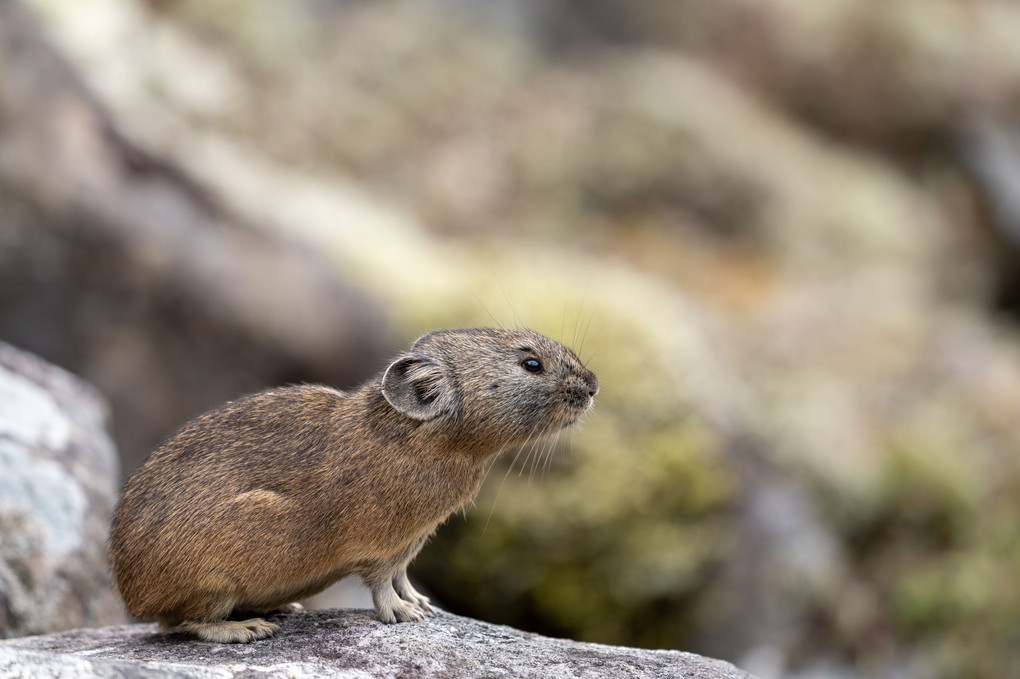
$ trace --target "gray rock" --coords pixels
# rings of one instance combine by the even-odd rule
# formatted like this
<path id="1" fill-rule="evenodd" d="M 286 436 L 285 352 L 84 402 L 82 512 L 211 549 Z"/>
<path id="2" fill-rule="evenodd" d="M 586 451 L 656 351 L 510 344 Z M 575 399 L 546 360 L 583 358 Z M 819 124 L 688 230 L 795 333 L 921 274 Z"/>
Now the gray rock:
<path id="1" fill-rule="evenodd" d="M 106 430 L 106 404 L 88 384 L 34 356 L 0 342 L 0 638 L 49 632 L 87 625 L 109 624 L 125 621 L 123 609 L 112 585 L 104 546 L 108 523 L 115 502 L 118 471 L 116 452 Z"/>
<path id="2" fill-rule="evenodd" d="M 160 635 L 155 625 L 133 625 L 82 630 L 0 643 L 0 676 L 35 677 L 281 677 L 334 677 L 347 679 L 381 677 L 421 678 L 540 677 L 544 679 L 575 677 L 722 679 L 752 679 L 750 675 L 725 662 L 674 650 L 645 650 L 555 639 L 445 613 L 424 623 L 384 625 L 366 611 L 333 609 L 301 613 L 283 618 L 277 637 L 245 645 L 225 645 L 199 642 L 178 634 Z"/>
<path id="3" fill-rule="evenodd" d="M 983 226 L 975 236 L 985 239 L 996 287 L 996 303 L 1020 317 L 1020 132 L 1014 127 L 989 118 L 977 117 L 964 122 L 957 136 L 957 150 L 961 166 L 967 174 L 981 207 L 978 214 Z"/>

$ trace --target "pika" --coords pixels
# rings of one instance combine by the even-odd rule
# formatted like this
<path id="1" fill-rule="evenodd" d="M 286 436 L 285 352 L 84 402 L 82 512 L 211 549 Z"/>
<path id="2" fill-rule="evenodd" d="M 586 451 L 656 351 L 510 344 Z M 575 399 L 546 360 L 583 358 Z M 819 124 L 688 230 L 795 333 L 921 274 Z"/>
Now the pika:
<path id="1" fill-rule="evenodd" d="M 273 635 L 278 625 L 258 616 L 298 609 L 292 602 L 309 597 L 349 574 L 359 575 L 371 592 L 377 617 L 386 623 L 419 621 L 434 613 L 427 598 L 411 587 L 406 568 L 439 525 L 476 496 L 489 462 L 502 450 L 575 423 L 591 406 L 599 388 L 597 377 L 567 348 L 535 332 L 497 329 L 440 330 L 421 337 L 381 373 L 350 393 L 315 384 L 275 388 L 240 398 L 191 420 L 157 448 L 126 483 L 111 524 L 110 549 L 115 582 L 132 616 L 158 621 L 164 631 L 176 628 L 211 642 L 247 642 Z"/>

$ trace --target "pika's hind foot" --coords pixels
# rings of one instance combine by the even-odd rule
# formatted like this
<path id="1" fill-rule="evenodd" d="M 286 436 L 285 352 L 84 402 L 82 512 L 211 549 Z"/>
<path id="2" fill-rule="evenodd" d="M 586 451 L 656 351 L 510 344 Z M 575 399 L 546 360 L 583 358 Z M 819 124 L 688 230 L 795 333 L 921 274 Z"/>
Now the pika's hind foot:
<path id="1" fill-rule="evenodd" d="M 213 622 L 187 621 L 179 625 L 178 629 L 191 633 L 203 640 L 218 643 L 247 643 L 270 637 L 274 634 L 278 626 L 261 618 L 253 618 L 242 621 L 217 621 Z"/>

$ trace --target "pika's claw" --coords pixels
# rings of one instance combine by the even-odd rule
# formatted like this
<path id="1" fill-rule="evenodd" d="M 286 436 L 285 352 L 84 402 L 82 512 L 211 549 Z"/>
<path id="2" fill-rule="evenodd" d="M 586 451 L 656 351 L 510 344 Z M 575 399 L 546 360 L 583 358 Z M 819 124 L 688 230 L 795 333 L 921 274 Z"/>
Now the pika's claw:
<path id="1" fill-rule="evenodd" d="M 435 616 L 435 610 L 431 607 L 429 598 L 421 594 L 415 590 L 407 578 L 406 571 L 403 571 L 393 578 L 393 587 L 400 598 L 406 602 L 411 604 L 420 611 L 423 615 L 430 616 Z"/>
<path id="2" fill-rule="evenodd" d="M 431 617 L 436 615 L 436 611 L 430 605 L 430 600 L 426 597 L 419 594 L 418 599 L 414 602 L 421 611 L 427 616 Z"/>
<path id="3" fill-rule="evenodd" d="M 395 612 L 398 622 L 421 622 L 426 618 L 425 614 L 417 605 L 402 601 Z"/>

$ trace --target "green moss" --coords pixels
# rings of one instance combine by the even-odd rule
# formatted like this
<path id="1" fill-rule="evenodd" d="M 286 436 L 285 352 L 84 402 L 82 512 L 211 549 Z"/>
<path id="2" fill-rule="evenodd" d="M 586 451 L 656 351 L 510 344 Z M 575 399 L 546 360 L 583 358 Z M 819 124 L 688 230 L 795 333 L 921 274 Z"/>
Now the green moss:
<path id="1" fill-rule="evenodd" d="M 1020 668 L 1020 587 L 1015 576 L 1020 562 L 1020 513 L 1014 489 L 1020 480 L 1020 462 L 1012 454 L 998 460 L 995 477 L 980 475 L 980 459 L 962 454 L 966 447 L 947 444 L 961 428 L 952 418 L 933 420 L 921 418 L 927 427 L 908 426 L 892 438 L 896 441 L 885 456 L 881 481 L 862 525 L 851 531 L 855 559 L 862 573 L 887 594 L 889 622 L 898 638 L 916 640 L 929 648 L 944 677 L 1009 677 Z"/>

